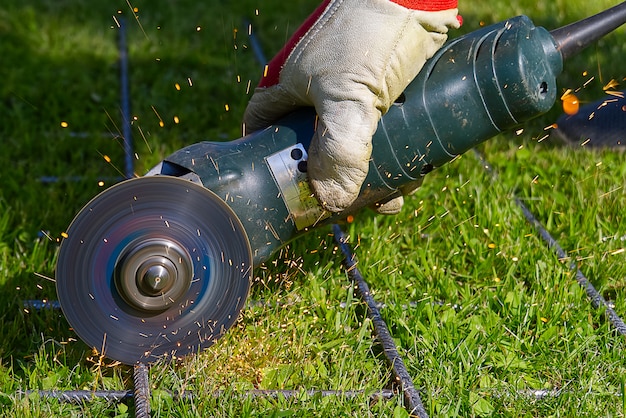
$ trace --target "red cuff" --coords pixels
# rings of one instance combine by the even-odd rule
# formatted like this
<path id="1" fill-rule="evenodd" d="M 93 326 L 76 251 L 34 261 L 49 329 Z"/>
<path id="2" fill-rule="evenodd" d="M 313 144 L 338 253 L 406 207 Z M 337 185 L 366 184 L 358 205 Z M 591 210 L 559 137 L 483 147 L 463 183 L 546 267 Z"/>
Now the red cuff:
<path id="1" fill-rule="evenodd" d="M 415 10 L 432 11 L 438 11 L 450 9 L 454 9 L 458 7 L 458 0 L 391 0 L 392 2 L 402 6 L 406 8 Z"/>

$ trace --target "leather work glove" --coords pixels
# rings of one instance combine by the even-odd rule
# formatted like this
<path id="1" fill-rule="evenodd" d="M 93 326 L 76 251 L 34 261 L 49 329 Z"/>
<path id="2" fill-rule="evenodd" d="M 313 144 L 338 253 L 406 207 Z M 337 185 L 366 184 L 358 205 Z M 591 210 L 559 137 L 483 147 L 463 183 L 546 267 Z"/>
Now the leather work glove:
<path id="1" fill-rule="evenodd" d="M 305 106 L 314 106 L 320 119 L 309 149 L 308 174 L 315 195 L 324 208 L 335 213 L 347 209 L 357 197 L 367 173 L 372 150 L 372 138 L 380 119 L 418 73 L 427 59 L 433 56 L 446 40 L 448 28 L 458 28 L 461 23 L 456 0 L 325 0 L 302 25 L 278 54 L 266 66 L 264 74 L 247 107 L 244 117 L 244 131 L 251 132 L 266 127 L 297 108 Z M 398 213 L 403 202 L 400 196 L 379 206 L 375 209 L 382 213 Z"/>

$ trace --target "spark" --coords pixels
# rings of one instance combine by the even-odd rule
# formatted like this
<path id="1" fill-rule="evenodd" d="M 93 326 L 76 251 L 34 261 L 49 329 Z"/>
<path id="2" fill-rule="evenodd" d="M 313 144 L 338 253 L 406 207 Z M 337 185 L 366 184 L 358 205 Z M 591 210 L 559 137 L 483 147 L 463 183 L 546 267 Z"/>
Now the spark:
<path id="1" fill-rule="evenodd" d="M 63 120 L 60 124 L 61 127 L 63 128 L 67 128 L 69 126 L 68 122 L 64 121 Z"/>
<path id="2" fill-rule="evenodd" d="M 567 89 L 565 93 L 561 97 L 562 104 L 563 110 L 566 114 L 571 115 L 578 113 L 579 108 L 580 104 L 578 99 L 571 89 Z"/>
<path id="3" fill-rule="evenodd" d="M 598 106 L 598 109 L 601 109 L 603 107 L 608 106 L 608 104 L 612 103 L 617 102 L 617 99 L 608 99 L 604 101 Z"/>
<path id="4" fill-rule="evenodd" d="M 117 130 L 117 135 L 115 136 L 122 137 L 122 133 L 120 129 L 118 127 L 114 120 L 106 109 L 104 110 L 109 120 L 113 125 L 115 129 L 116 132 Z"/>
<path id="5" fill-rule="evenodd" d="M 619 86 L 619 84 L 616 80 L 612 79 L 604 86 L 603 85 L 603 90 L 605 91 L 614 89 L 614 88 Z"/>
<path id="6" fill-rule="evenodd" d="M 150 144 L 149 144 L 145 135 L 142 129 L 138 124 L 137 127 L 148 149 L 149 153 L 152 153 L 152 150 Z"/>
<path id="7" fill-rule="evenodd" d="M 175 88 L 178 92 L 179 91 L 181 90 L 181 87 L 179 83 L 175 83 Z"/>
<path id="8" fill-rule="evenodd" d="M 154 106 L 152 105 L 151 107 L 153 111 L 159 120 L 159 125 L 160 127 L 164 127 L 164 123 L 163 120 Z"/>
<path id="9" fill-rule="evenodd" d="M 618 186 L 620 187 L 616 187 L 616 188 L 604 193 L 601 195 L 599 196 L 602 198 L 608 196 L 608 195 L 613 193 L 622 189 L 622 186 Z"/>
<path id="10" fill-rule="evenodd" d="M 102 154 L 99 152 L 98 152 L 106 162 L 110 164 L 120 175 L 124 176 L 124 173 L 112 163 L 110 157 L 109 157 L 106 155 Z"/>
<path id="11" fill-rule="evenodd" d="M 130 8 L 135 19 L 142 32 L 146 38 L 146 39 L 150 40 L 150 39 L 144 29 L 143 26 L 139 20 L 139 18 L 137 14 L 138 10 L 138 8 L 132 6 L 130 2 L 130 0 L 126 0 L 126 2 L 129 8 Z"/>
<path id="12" fill-rule="evenodd" d="M 49 277 L 37 272 L 34 272 L 33 274 L 38 277 L 45 279 L 54 283 L 57 281 L 53 278 Z"/>
<path id="13" fill-rule="evenodd" d="M 41 233 L 47 238 L 49 239 L 47 240 L 53 241 L 52 237 L 45 231 L 41 230 Z"/>

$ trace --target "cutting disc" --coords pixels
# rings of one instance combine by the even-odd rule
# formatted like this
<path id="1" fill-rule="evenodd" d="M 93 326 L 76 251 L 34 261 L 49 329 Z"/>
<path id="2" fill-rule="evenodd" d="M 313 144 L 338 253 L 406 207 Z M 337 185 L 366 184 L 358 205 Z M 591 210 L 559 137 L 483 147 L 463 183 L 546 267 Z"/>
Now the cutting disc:
<path id="1" fill-rule="evenodd" d="M 247 298 L 252 270 L 252 254 L 244 228 L 234 212 L 216 195 L 204 187 L 176 177 L 155 176 L 127 180 L 104 191 L 85 206 L 73 220 L 61 245 L 56 270 L 56 284 L 59 301 L 67 320 L 82 340 L 108 358 L 127 364 L 150 363 L 162 358 L 180 357 L 210 346 L 234 324 Z"/>

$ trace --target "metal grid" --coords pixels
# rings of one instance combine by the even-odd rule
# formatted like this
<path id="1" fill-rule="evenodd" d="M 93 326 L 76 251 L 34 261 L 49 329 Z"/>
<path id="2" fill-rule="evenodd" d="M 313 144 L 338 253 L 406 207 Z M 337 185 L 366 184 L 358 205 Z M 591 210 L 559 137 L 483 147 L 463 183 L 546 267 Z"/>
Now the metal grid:
<path id="1" fill-rule="evenodd" d="M 366 313 L 373 325 L 373 338 L 381 344 L 385 358 L 393 374 L 393 389 L 383 389 L 369 396 L 373 399 L 391 399 L 400 391 L 403 396 L 408 415 L 423 418 L 429 417 L 416 388 L 385 322 L 380 313 L 379 306 L 371 295 L 370 288 L 359 270 L 344 233 L 336 223 L 332 228 L 335 240 L 343 255 L 343 264 L 350 278 L 355 285 L 355 291 L 366 306 Z M 63 402 L 84 403 L 96 399 L 102 399 L 112 402 L 134 401 L 136 418 L 150 417 L 150 392 L 149 369 L 146 364 L 137 364 L 133 371 L 133 390 L 119 391 L 36 391 L 43 398 L 53 398 Z M 118 19 L 119 35 L 121 111 L 124 145 L 126 155 L 125 174 L 127 178 L 133 177 L 133 152 L 130 117 L 130 101 L 128 81 L 128 59 L 125 23 L 123 19 Z M 575 274 L 576 280 L 585 291 L 595 309 L 603 309 L 609 321 L 621 335 L 626 335 L 626 325 L 610 304 L 606 301 L 579 269 L 573 261 L 569 267 Z M 512 196 L 513 200 L 526 219 L 537 231 L 540 236 L 560 259 L 567 260 L 567 255 L 559 244 L 517 196 Z M 242 394 L 251 397 L 276 397 L 281 396 L 287 398 L 297 396 L 302 391 L 288 390 L 252 390 Z M 309 395 L 353 397 L 364 395 L 363 391 L 306 390 Z M 498 175 L 483 155 L 473 150 L 480 163 L 492 176 L 494 181 L 498 181 Z M 59 309 L 58 302 L 25 301 L 27 305 L 38 309 L 46 308 Z M 252 47 L 257 58 L 263 64 L 265 58 L 257 39 L 250 33 Z M 538 391 L 528 394 L 538 399 L 559 395 L 559 392 Z M 182 394 L 172 393 L 173 398 L 179 400 L 191 400 L 199 396 L 191 392 Z M 221 392 L 215 392 L 212 396 L 220 396 Z M 34 391 L 21 391 L 26 395 Z"/>
<path id="2" fill-rule="evenodd" d="M 374 330 L 372 338 L 381 344 L 385 358 L 393 374 L 392 389 L 383 389 L 369 395 L 372 400 L 390 400 L 400 391 L 403 395 L 406 408 L 410 415 L 422 418 L 428 417 L 416 388 L 384 320 L 380 314 L 379 305 L 371 295 L 370 288 L 356 266 L 356 260 L 352 254 L 343 232 L 338 225 L 333 225 L 334 237 L 344 256 L 343 263 L 351 279 L 355 285 L 355 291 L 366 306 L 367 315 L 372 321 Z M 36 393 L 42 398 L 56 399 L 62 402 L 77 403 L 83 403 L 98 399 L 102 399 L 112 402 L 134 401 L 136 418 L 150 417 L 150 392 L 149 367 L 145 364 L 141 363 L 134 366 L 133 375 L 133 390 L 121 391 L 21 391 L 25 395 Z M 255 397 L 276 397 L 281 396 L 287 398 L 298 396 L 303 391 L 293 390 L 253 390 L 242 392 L 242 396 Z M 306 390 L 308 395 L 331 396 L 338 396 L 348 398 L 362 396 L 366 392 L 360 391 Z M 183 394 L 172 393 L 173 398 L 177 400 L 192 400 L 198 396 L 192 392 L 187 392 Z M 57 308 L 57 303 L 43 305 L 46 307 Z M 27 301 L 32 306 L 40 306 L 36 301 Z M 212 396 L 220 396 L 222 392 L 214 392 Z"/>

